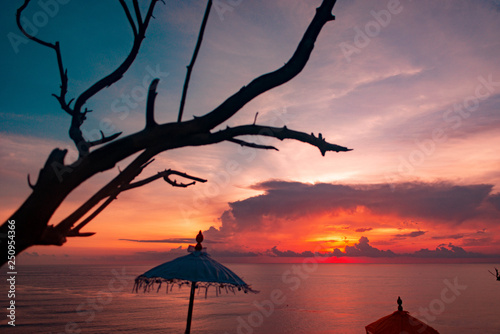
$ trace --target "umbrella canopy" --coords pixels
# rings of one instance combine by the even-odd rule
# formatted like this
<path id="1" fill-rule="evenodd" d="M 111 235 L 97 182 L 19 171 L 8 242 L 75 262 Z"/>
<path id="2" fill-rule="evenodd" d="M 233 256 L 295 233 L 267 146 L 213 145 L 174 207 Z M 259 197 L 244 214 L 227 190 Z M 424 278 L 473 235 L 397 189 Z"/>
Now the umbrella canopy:
<path id="1" fill-rule="evenodd" d="M 402 333 L 409 334 L 439 334 L 438 331 L 414 317 L 410 316 L 408 312 L 402 310 L 402 301 L 400 297 L 398 297 L 398 311 L 384 317 L 370 324 L 365 327 L 367 334 L 398 334 Z"/>
<path id="2" fill-rule="evenodd" d="M 245 292 L 252 291 L 249 285 L 228 268 L 211 258 L 210 255 L 202 251 L 195 251 L 191 253 L 160 265 L 152 269 L 137 277 L 136 282 L 136 289 L 143 287 L 147 292 L 155 283 L 161 285 L 162 283 L 171 284 L 189 284 L 192 282 L 198 282 L 198 287 L 208 287 L 212 285 L 218 287 L 224 287 L 232 290 L 236 288 Z"/>
<path id="3" fill-rule="evenodd" d="M 203 236 L 200 230 L 196 238 L 197 244 L 195 247 L 190 246 L 188 250 L 191 253 L 160 265 L 152 269 L 137 277 L 135 281 L 134 289 L 137 293 L 141 288 L 145 292 L 152 291 L 157 284 L 156 291 L 159 291 L 163 283 L 167 285 L 166 292 L 175 285 L 181 286 L 185 284 L 191 284 L 190 299 L 188 313 L 187 324 L 185 333 L 190 333 L 190 329 L 194 299 L 194 293 L 196 288 L 205 288 L 205 297 L 210 286 L 215 286 L 215 290 L 217 294 L 223 290 L 234 292 L 236 290 L 240 291 L 258 293 L 228 268 L 211 258 L 202 247 Z"/>

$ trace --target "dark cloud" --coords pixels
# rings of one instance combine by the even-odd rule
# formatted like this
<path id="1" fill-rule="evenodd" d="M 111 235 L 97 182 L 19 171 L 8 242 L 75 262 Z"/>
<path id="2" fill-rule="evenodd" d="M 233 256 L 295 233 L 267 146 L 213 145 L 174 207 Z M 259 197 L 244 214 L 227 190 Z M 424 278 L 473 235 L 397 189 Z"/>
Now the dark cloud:
<path id="1" fill-rule="evenodd" d="M 489 197 L 489 201 L 496 209 L 496 210 L 500 211 L 500 193 L 498 194 L 492 195 Z"/>
<path id="2" fill-rule="evenodd" d="M 36 252 L 24 252 L 23 254 L 24 256 L 33 257 L 39 257 L 40 255 Z"/>
<path id="3" fill-rule="evenodd" d="M 425 234 L 428 231 L 413 231 L 413 232 L 402 234 L 400 234 L 394 235 L 395 239 L 399 240 L 403 240 L 407 238 L 413 238 L 418 237 Z"/>
<path id="4" fill-rule="evenodd" d="M 281 257 L 312 257 L 316 255 L 313 252 L 309 251 L 305 251 L 300 253 L 289 250 L 285 251 L 279 251 L 275 245 L 273 248 L 265 253 L 267 255 Z"/>
<path id="5" fill-rule="evenodd" d="M 361 228 L 355 229 L 355 232 L 361 233 L 373 230 L 374 229 L 370 227 L 368 228 Z"/>
<path id="6" fill-rule="evenodd" d="M 431 239 L 437 240 L 450 239 L 460 239 L 464 237 L 464 234 L 454 234 L 454 235 L 436 236 L 431 237 Z"/>
<path id="7" fill-rule="evenodd" d="M 190 244 L 196 244 L 196 240 L 193 238 L 170 238 L 166 239 L 117 239 L 121 241 L 126 241 L 144 243 L 161 243 Z M 203 243 L 219 243 L 218 241 L 210 240 L 204 240 Z"/>
<path id="8" fill-rule="evenodd" d="M 280 257 L 309 257 L 314 256 L 329 257 L 333 256 L 338 257 L 358 257 L 381 258 L 409 257 L 420 258 L 481 258 L 498 257 L 499 255 L 490 255 L 472 252 L 468 252 L 461 247 L 449 243 L 448 245 L 442 244 L 437 246 L 435 250 L 423 249 L 410 253 L 395 253 L 390 250 L 381 250 L 370 245 L 368 238 L 363 236 L 359 240 L 354 246 L 346 246 L 345 251 L 335 248 L 332 252 L 319 254 L 319 253 L 314 254 L 307 251 L 300 253 L 288 250 L 286 251 L 280 251 L 275 247 L 264 253 Z"/>
<path id="9" fill-rule="evenodd" d="M 318 242 L 327 243 L 335 243 L 340 241 L 341 240 L 333 239 L 327 239 L 323 240 L 318 240 Z"/>
<path id="10" fill-rule="evenodd" d="M 465 238 L 463 241 L 463 245 L 466 246 L 486 246 L 490 245 L 493 241 L 492 237 L 483 237 L 481 238 Z"/>
<path id="11" fill-rule="evenodd" d="M 439 245 L 435 250 L 423 249 L 407 255 L 421 258 L 479 258 L 488 257 L 488 255 L 478 253 L 470 252 L 465 251 L 462 247 L 456 246 L 450 243 L 447 247 L 443 245 Z"/>
<path id="12" fill-rule="evenodd" d="M 344 226 L 349 226 L 354 231 L 360 233 L 371 231 L 374 227 L 356 226 L 354 222 L 342 220 L 335 221 L 335 216 L 347 213 L 357 214 L 360 207 L 364 207 L 369 215 L 392 216 L 403 219 L 408 228 L 414 225 L 414 231 L 395 234 L 391 240 L 378 240 L 376 245 L 389 247 L 404 239 L 421 237 L 430 231 L 421 231 L 416 222 L 425 220 L 427 229 L 432 225 L 448 225 L 452 227 L 474 218 L 480 218 L 485 227 L 497 223 L 498 209 L 496 205 L 499 195 L 491 194 L 493 186 L 484 184 L 466 185 L 456 185 L 449 183 L 403 183 L 395 185 L 382 184 L 374 185 L 344 185 L 324 183 L 312 184 L 274 180 L 257 184 L 251 187 L 264 193 L 263 194 L 238 201 L 229 203 L 229 209 L 223 212 L 220 219 L 222 224 L 219 228 L 212 227 L 204 233 L 207 239 L 231 243 L 246 242 L 248 237 L 262 241 L 275 233 L 295 235 L 296 231 L 304 231 L 303 223 L 320 215 L 330 215 L 335 224 L 329 223 L 316 228 L 323 229 L 331 225 L 338 231 Z M 423 249 L 413 253 L 397 254 L 390 250 L 382 250 L 370 245 L 368 238 L 362 236 L 354 246 L 345 246 L 345 250 L 335 249 L 328 256 L 369 257 L 395 257 L 399 256 L 418 257 L 480 257 L 485 255 L 474 253 L 469 253 L 462 248 L 451 244 L 438 246 L 435 250 Z M 449 235 L 434 235 L 433 240 L 459 239 L 464 240 L 461 246 L 475 246 L 485 242 L 479 235 L 457 233 Z M 274 247 L 266 251 L 253 254 L 277 257 L 302 257 L 313 256 L 311 252 L 296 252 L 292 250 L 280 250 Z"/>
<path id="13" fill-rule="evenodd" d="M 396 253 L 391 250 L 382 250 L 372 246 L 367 237 L 361 236 L 357 243 L 352 246 L 346 246 L 344 252 L 337 248 L 331 252 L 321 253 L 317 253 L 310 251 L 297 252 L 292 250 L 279 250 L 277 246 L 262 252 L 239 250 L 213 248 L 207 252 L 214 258 L 240 258 L 244 257 L 249 258 L 265 257 L 288 258 L 304 258 L 319 257 L 323 258 L 334 257 L 356 257 L 379 258 L 397 258 L 402 257 L 427 258 L 498 258 L 500 255 L 489 255 L 480 253 L 468 252 L 463 247 L 456 246 L 451 243 L 438 245 L 434 250 L 424 249 L 419 250 L 412 253 Z M 137 252 L 127 257 L 134 261 L 138 261 L 165 262 L 187 254 L 187 249 L 180 246 L 166 251 L 149 251 Z M 393 242 L 378 241 L 377 244 L 383 245 L 384 244 L 389 245 Z M 35 253 L 30 256 L 37 256 Z M 478 243 L 482 240 L 476 240 Z"/>
<path id="14" fill-rule="evenodd" d="M 365 185 L 346 185 L 323 183 L 311 184 L 273 180 L 260 183 L 251 187 L 256 190 L 264 191 L 264 194 L 229 203 L 230 208 L 221 215 L 222 226 L 218 229 L 210 228 L 214 238 L 225 238 L 241 231 L 252 231 L 264 233 L 272 232 L 286 224 L 294 224 L 301 218 L 305 218 L 320 214 L 327 214 L 334 216 L 341 212 L 354 213 L 359 206 L 367 208 L 371 214 L 396 216 L 415 221 L 423 220 L 437 224 L 449 224 L 456 225 L 473 218 L 483 217 L 491 221 L 494 213 L 498 214 L 499 207 L 494 206 L 499 197 L 491 194 L 493 186 L 484 184 L 468 185 L 456 185 L 449 183 L 412 183 Z M 415 237 L 424 233 L 419 232 L 405 237 Z M 365 232 L 369 229 L 358 228 L 356 231 Z"/>
<path id="15" fill-rule="evenodd" d="M 352 257 L 393 257 L 398 256 L 390 250 L 384 251 L 386 250 L 380 250 L 374 247 L 369 244 L 369 239 L 363 236 L 359 239 L 358 243 L 353 246 L 346 246 L 344 252 L 337 248 L 333 250 L 333 255 L 339 257 L 345 256 Z"/>

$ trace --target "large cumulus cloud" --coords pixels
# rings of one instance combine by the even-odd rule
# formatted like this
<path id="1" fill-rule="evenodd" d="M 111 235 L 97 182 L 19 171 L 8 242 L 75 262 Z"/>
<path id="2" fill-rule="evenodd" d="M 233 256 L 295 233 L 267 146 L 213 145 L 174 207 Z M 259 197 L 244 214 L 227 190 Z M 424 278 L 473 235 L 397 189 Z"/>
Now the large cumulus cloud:
<path id="1" fill-rule="evenodd" d="M 384 216 L 391 215 L 410 219 L 431 221 L 436 224 L 458 225 L 466 221 L 477 218 L 483 219 L 485 224 L 497 222 L 500 209 L 498 205 L 498 194 L 492 194 L 493 185 L 484 184 L 462 185 L 456 185 L 449 183 L 404 183 L 394 187 L 385 184 L 373 185 L 347 185 L 323 183 L 311 184 L 281 181 L 270 181 L 253 185 L 253 189 L 263 191 L 263 194 L 238 201 L 229 203 L 230 208 L 221 215 L 222 226 L 219 231 L 227 233 L 248 230 L 269 231 L 276 227 L 269 222 L 283 220 L 291 222 L 306 217 L 326 213 L 334 215 L 340 212 L 353 212 L 361 206 L 369 210 L 372 214 Z M 410 237 L 424 234 L 424 232 L 414 232 Z"/>

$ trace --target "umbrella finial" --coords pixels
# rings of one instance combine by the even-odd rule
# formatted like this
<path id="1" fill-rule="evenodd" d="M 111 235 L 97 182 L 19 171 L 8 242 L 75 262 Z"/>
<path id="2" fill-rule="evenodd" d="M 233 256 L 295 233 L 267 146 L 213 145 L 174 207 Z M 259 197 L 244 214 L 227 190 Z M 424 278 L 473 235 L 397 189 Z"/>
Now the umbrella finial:
<path id="1" fill-rule="evenodd" d="M 403 311 L 402 305 L 402 301 L 399 295 L 397 300 L 398 306 L 398 311 Z"/>
<path id="2" fill-rule="evenodd" d="M 202 242 L 204 238 L 202 234 L 202 233 L 201 229 L 196 237 L 197 245 L 196 243 L 195 250 L 197 251 L 201 251 L 202 249 L 202 247 L 201 242 Z"/>

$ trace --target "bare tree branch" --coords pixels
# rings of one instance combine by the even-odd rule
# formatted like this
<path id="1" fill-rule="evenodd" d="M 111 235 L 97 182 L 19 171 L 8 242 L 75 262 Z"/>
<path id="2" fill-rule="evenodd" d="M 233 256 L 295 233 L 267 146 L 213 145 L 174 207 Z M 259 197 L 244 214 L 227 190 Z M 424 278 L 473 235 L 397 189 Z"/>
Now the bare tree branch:
<path id="1" fill-rule="evenodd" d="M 146 150 L 136 158 L 121 172 L 107 184 L 103 187 L 90 198 L 76 210 L 57 225 L 56 229 L 60 234 L 65 235 L 73 226 L 81 218 L 103 199 L 112 196 L 117 196 L 120 191 L 117 191 L 122 185 L 130 183 L 136 176 L 140 174 L 147 164 L 147 163 L 155 154 L 150 150 Z"/>
<path id="2" fill-rule="evenodd" d="M 147 102 L 146 109 L 146 124 L 145 128 L 150 129 L 156 126 L 158 124 L 155 122 L 154 115 L 154 107 L 155 99 L 157 95 L 156 91 L 159 81 L 159 79 L 155 78 L 151 83 L 148 92 Z"/>
<path id="3" fill-rule="evenodd" d="M 178 117 L 178 122 L 181 122 L 187 93 L 189 82 L 192 70 L 198 54 L 203 38 L 204 32 L 209 15 L 212 4 L 212 0 L 209 0 L 207 5 L 201 26 L 196 46 L 193 55 L 192 59 L 190 63 L 187 67 L 187 72 L 182 93 Z"/>
<path id="4" fill-rule="evenodd" d="M 170 170 L 166 171 L 164 172 L 166 172 L 163 177 L 166 182 L 175 187 L 180 187 L 184 188 L 195 184 L 196 181 L 204 183 L 206 180 L 200 178 L 194 177 L 184 173 L 176 171 Z M 175 180 L 170 179 L 169 175 L 178 175 L 184 178 L 190 179 L 194 181 L 193 182 L 185 184 L 186 183 L 179 183 Z"/>
<path id="5" fill-rule="evenodd" d="M 66 236 L 71 237 L 75 237 L 90 236 L 96 234 L 92 232 L 82 233 L 79 231 L 90 222 L 110 204 L 116 199 L 119 193 L 139 187 L 143 186 L 163 177 L 165 181 L 175 187 L 186 187 L 194 184 L 198 181 L 203 183 L 207 181 L 207 180 L 192 176 L 184 173 L 169 169 L 158 173 L 158 174 L 137 182 L 126 184 L 120 186 L 112 192 L 106 200 L 91 214 L 75 227 L 70 230 L 66 233 Z M 173 181 L 168 177 L 171 175 L 178 175 L 188 179 L 195 180 L 192 182 L 187 184 L 181 183 L 177 183 L 174 179 Z"/>
<path id="6" fill-rule="evenodd" d="M 38 38 L 27 33 L 23 27 L 22 26 L 20 19 L 21 19 L 21 15 L 24 10 L 29 4 L 31 0 L 25 0 L 25 1 L 21 7 L 19 7 L 16 13 L 16 22 L 18 27 L 23 34 L 28 38 L 42 45 L 50 48 L 55 49 L 55 44 L 49 43 L 39 39 Z"/>
<path id="7" fill-rule="evenodd" d="M 30 174 L 28 174 L 27 177 L 28 186 L 33 190 L 34 188 L 34 186 L 31 182 L 30 178 Z"/>
<path id="8" fill-rule="evenodd" d="M 123 133 L 121 132 L 119 132 L 107 137 L 106 137 L 102 131 L 100 131 L 101 135 L 101 139 L 95 141 L 89 142 L 88 143 L 89 147 L 104 144 L 111 141 L 115 139 Z"/>
<path id="9" fill-rule="evenodd" d="M 203 140 L 212 143 L 217 143 L 223 141 L 229 141 L 235 137 L 246 135 L 251 135 L 271 137 L 281 140 L 288 139 L 295 139 L 295 140 L 310 144 L 318 148 L 323 156 L 324 156 L 327 151 L 341 152 L 341 151 L 345 152 L 353 150 L 345 147 L 334 144 L 328 143 L 325 138 L 323 138 L 320 132 L 317 137 L 312 134 L 307 134 L 303 132 L 288 129 L 286 126 L 280 128 L 274 127 L 254 125 L 243 125 L 241 126 L 227 128 L 213 133 L 202 135 L 203 139 L 198 137 L 197 140 Z"/>
<path id="10" fill-rule="evenodd" d="M 134 22 L 133 15 L 124 0 L 120 2 L 130 24 L 135 31 L 133 45 L 128 56 L 113 72 L 99 80 L 78 96 L 72 109 L 72 100 L 66 103 L 68 78 L 63 66 L 59 43 L 48 43 L 26 33 L 20 23 L 20 15 L 31 0 L 26 0 L 18 10 L 16 17 L 20 30 L 30 39 L 56 52 L 59 74 L 61 78 L 61 90 L 57 98 L 62 107 L 71 117 L 70 137 L 77 146 L 81 158 L 70 164 L 64 164 L 67 150 L 53 149 L 39 174 L 35 185 L 29 183 L 33 190 L 24 202 L 0 228 L 0 245 L 6 247 L 5 237 L 10 221 L 16 221 L 16 254 L 36 244 L 62 245 L 68 236 L 87 236 L 93 233 L 81 233 L 80 229 L 109 205 L 120 192 L 136 188 L 162 178 L 174 187 L 185 187 L 205 180 L 176 171 L 168 170 L 140 181 L 132 182 L 151 161 L 153 157 L 161 152 L 177 148 L 208 145 L 227 141 L 259 149 L 278 149 L 273 146 L 261 145 L 237 138 L 241 136 L 264 136 L 279 139 L 293 139 L 316 146 L 323 156 L 327 151 L 351 151 L 348 148 L 327 142 L 321 134 L 315 135 L 288 129 L 257 125 L 244 125 L 211 132 L 215 128 L 230 118 L 248 102 L 259 95 L 290 80 L 298 74 L 308 61 L 318 35 L 325 24 L 334 19 L 331 12 L 337 0 L 323 0 L 290 60 L 283 67 L 257 78 L 228 98 L 216 108 L 203 116 L 187 121 L 181 121 L 181 112 L 177 122 L 158 124 L 154 121 L 154 104 L 158 79 L 151 81 L 146 110 L 146 125 L 144 129 L 121 139 L 115 134 L 107 137 L 101 132 L 102 138 L 91 143 L 84 139 L 80 128 L 90 110 L 82 109 L 86 102 L 98 92 L 122 78 L 137 56 L 157 0 L 151 0 L 143 20 L 137 0 L 132 0 L 137 23 Z M 117 163 L 137 153 L 140 153 L 128 166 L 71 214 L 55 226 L 49 225 L 54 213 L 72 191 L 98 173 L 114 168 Z M 210 6 L 209 1 L 199 37 L 200 45 Z M 185 183 L 172 179 L 174 175 L 193 181 Z M 191 66 L 192 69 L 199 46 L 196 47 Z M 5 263 L 7 252 L 5 248 L 1 259 Z M 90 146 L 105 144 L 91 151 Z M 94 209 L 90 216 L 82 218 Z M 190 70 L 187 79 L 189 83 Z M 82 219 L 81 223 L 74 227 Z"/>
<path id="11" fill-rule="evenodd" d="M 20 7 L 18 9 L 16 13 L 16 22 L 18 27 L 23 34 L 29 39 L 41 45 L 52 49 L 55 51 L 57 60 L 58 68 L 59 73 L 61 82 L 59 95 L 53 94 L 60 104 L 62 109 L 71 116 L 75 115 L 73 111 L 65 100 L 65 96 L 67 92 L 68 79 L 67 74 L 67 70 L 64 69 L 60 47 L 59 42 L 52 43 L 46 42 L 33 36 L 26 32 L 21 23 L 21 15 L 24 10 L 30 2 L 30 0 L 25 0 L 24 4 Z"/>
<path id="12" fill-rule="evenodd" d="M 149 8 L 144 20 L 142 22 L 138 6 L 134 2 L 134 7 L 138 21 L 138 29 L 137 34 L 134 35 L 134 40 L 132 48 L 125 60 L 114 71 L 97 82 L 81 94 L 76 100 L 74 108 L 74 112 L 78 115 L 73 117 L 70 132 L 70 136 L 76 144 L 81 157 L 89 153 L 89 146 L 81 143 L 85 141 L 79 128 L 85 119 L 79 116 L 81 112 L 81 108 L 87 101 L 90 98 L 106 87 L 108 87 L 122 78 L 124 74 L 130 67 L 134 61 L 139 51 L 147 29 L 148 25 L 153 14 L 154 7 L 158 0 L 151 0 Z"/>
<path id="13" fill-rule="evenodd" d="M 139 25 L 141 25 L 143 21 L 142 22 L 142 18 L 138 2 L 137 0 L 133 0 L 134 11 L 135 11 L 137 22 L 139 22 Z"/>
<path id="14" fill-rule="evenodd" d="M 132 28 L 134 37 L 138 36 L 137 35 L 137 29 L 134 21 L 132 17 L 128 7 L 124 0 L 119 0 L 119 1 L 123 8 L 125 12 L 127 18 Z M 141 20 L 138 20 L 138 22 L 141 22 Z"/>
<path id="15" fill-rule="evenodd" d="M 335 19 L 331 12 L 337 0 L 324 0 L 321 5 L 316 11 L 316 14 L 308 27 L 295 52 L 287 63 L 282 67 L 270 73 L 265 74 L 255 79 L 246 86 L 243 87 L 211 112 L 196 119 L 207 129 L 212 129 L 230 118 L 247 103 L 259 95 L 292 79 L 304 68 L 314 47 L 314 44 L 323 26 L 328 22 Z"/>
<path id="16" fill-rule="evenodd" d="M 253 143 L 245 142 L 245 141 L 233 138 L 231 139 L 226 140 L 240 145 L 243 146 L 259 149 L 272 149 L 278 151 L 279 151 L 276 147 L 272 146 L 262 145 Z"/>
<path id="17" fill-rule="evenodd" d="M 171 184 L 168 180 L 170 175 L 177 175 L 187 179 L 203 183 L 208 182 L 206 181 L 208 180 L 197 177 L 181 172 L 169 169 L 143 180 L 135 182 L 123 187 L 123 190 L 128 190 L 142 186 L 154 181 L 160 178 L 164 178 L 165 181 L 170 183 Z M 196 184 L 194 183 L 190 183 L 190 185 L 192 184 Z M 180 184 L 176 184 L 177 187 Z"/>
<path id="18" fill-rule="evenodd" d="M 24 4 L 17 10 L 16 17 L 17 25 L 24 35 L 30 39 L 42 45 L 53 49 L 56 53 L 61 81 L 61 87 L 60 96 L 54 95 L 59 102 L 62 109 L 72 116 L 69 134 L 76 146 L 81 158 L 89 153 L 89 148 L 100 143 L 104 143 L 107 141 L 88 143 L 83 136 L 80 128 L 86 118 L 86 114 L 89 110 L 81 111 L 82 107 L 88 99 L 106 87 L 108 87 L 123 77 L 123 75 L 129 68 L 135 59 L 138 53 L 153 12 L 154 6 L 158 0 L 151 0 L 149 8 L 144 21 L 142 21 L 137 1 L 134 2 L 134 7 L 138 21 L 138 32 L 134 23 L 129 10 L 124 0 L 120 0 L 120 3 L 124 9 L 125 13 L 134 32 L 134 40 L 132 48 L 128 56 L 117 69 L 94 84 L 86 90 L 77 98 L 73 110 L 65 100 L 65 96 L 67 92 L 67 87 L 68 81 L 67 76 L 67 72 L 63 67 L 59 41 L 54 44 L 46 42 L 28 34 L 22 26 L 20 20 L 22 12 L 29 4 L 31 0 L 25 0 Z"/>
<path id="19" fill-rule="evenodd" d="M 144 20 L 137 23 L 139 27 L 137 36 L 135 36 L 132 48 L 125 60 L 111 73 L 98 81 L 81 94 L 76 100 L 74 108 L 76 112 L 79 112 L 88 99 L 106 87 L 108 87 L 122 78 L 123 74 L 127 71 L 135 59 L 139 51 L 142 42 L 145 37 L 145 34 L 149 23 L 152 16 L 154 7 L 158 0 L 151 0 L 149 8 Z"/>
<path id="20" fill-rule="evenodd" d="M 254 80 L 250 84 L 231 96 L 217 108 L 205 115 L 192 120 L 179 123 L 170 123 L 159 125 L 155 128 L 154 134 L 146 129 L 137 133 L 113 142 L 90 153 L 89 158 L 94 161 L 103 161 L 110 160 L 119 161 L 155 143 L 161 143 L 155 146 L 159 152 L 174 148 L 182 147 L 184 142 L 188 147 L 190 141 L 200 134 L 208 135 L 210 130 L 226 120 L 233 115 L 246 103 L 262 93 L 286 82 L 298 74 L 305 65 L 312 51 L 316 38 L 324 25 L 335 18 L 330 12 L 337 0 L 324 0 L 315 15 L 305 33 L 290 61 L 281 68 L 273 72 L 264 75 Z M 348 151 L 347 148 L 333 144 L 325 145 L 318 141 L 320 150 L 323 155 L 327 150 L 338 151 Z M 98 165 L 94 166 L 100 171 L 108 165 L 103 163 L 100 169 Z M 194 145 L 207 145 L 201 142 Z M 325 151 L 320 147 L 326 147 Z"/>
<path id="21" fill-rule="evenodd" d="M 104 203 L 99 206 L 96 210 L 75 227 L 65 233 L 67 237 L 73 237 L 90 236 L 95 234 L 95 232 L 88 232 L 84 234 L 82 234 L 79 230 L 88 224 L 91 221 L 109 205 L 112 201 L 116 199 L 116 196 L 109 196 Z"/>

